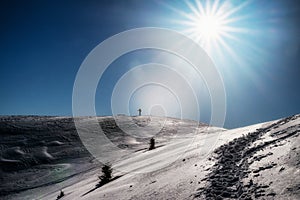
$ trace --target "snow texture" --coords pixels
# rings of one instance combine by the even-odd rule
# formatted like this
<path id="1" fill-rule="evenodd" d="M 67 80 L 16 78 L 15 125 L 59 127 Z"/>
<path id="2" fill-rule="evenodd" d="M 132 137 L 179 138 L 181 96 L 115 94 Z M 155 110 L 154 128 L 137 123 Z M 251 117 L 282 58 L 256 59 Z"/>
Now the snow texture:
<path id="1" fill-rule="evenodd" d="M 133 117 L 121 116 L 116 120 L 112 117 L 96 117 L 107 137 L 117 146 L 129 152 L 120 159 L 111 160 L 113 170 L 111 182 L 96 188 L 103 165 L 88 152 L 80 140 L 75 128 L 73 120 L 80 120 L 88 125 L 93 121 L 91 117 L 83 117 L 75 119 L 68 117 L 8 116 L 0 117 L 0 134 L 1 138 L 0 147 L 0 199 L 56 199 L 63 190 L 64 195 L 61 199 L 153 199 L 296 199 L 300 199 L 300 170 L 299 147 L 300 115 L 290 117 L 273 121 L 230 130 L 210 126 L 193 121 L 170 118 L 143 116 Z M 146 126 L 151 130 L 156 130 L 160 126 L 159 132 L 155 135 L 138 132 L 139 128 Z M 155 149 L 148 151 L 150 137 L 155 137 Z M 132 126 L 127 120 L 133 120 L 137 126 Z M 126 130 L 135 134 L 127 134 Z"/>

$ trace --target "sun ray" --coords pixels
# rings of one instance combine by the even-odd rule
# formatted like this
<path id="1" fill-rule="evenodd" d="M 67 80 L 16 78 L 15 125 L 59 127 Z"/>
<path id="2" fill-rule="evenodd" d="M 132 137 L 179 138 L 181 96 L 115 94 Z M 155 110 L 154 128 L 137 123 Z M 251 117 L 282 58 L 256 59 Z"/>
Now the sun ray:
<path id="1" fill-rule="evenodd" d="M 196 5 L 199 10 L 199 12 L 202 16 L 205 12 L 204 7 L 202 5 L 199 1 L 196 1 Z"/>
<path id="2" fill-rule="evenodd" d="M 201 17 L 201 13 L 198 12 L 200 11 L 196 9 L 190 2 L 186 2 L 189 8 L 193 13 L 196 17 Z"/>
<path id="3" fill-rule="evenodd" d="M 223 29 L 223 31 L 229 33 L 229 32 L 240 33 L 246 33 L 250 30 L 245 28 L 240 28 L 234 27 L 224 26 Z"/>
<path id="4" fill-rule="evenodd" d="M 207 1 L 206 6 L 206 13 L 207 15 L 211 15 L 210 1 Z"/>
<path id="5" fill-rule="evenodd" d="M 219 0 L 216 0 L 213 4 L 211 11 L 211 14 L 214 15 L 216 14 L 219 6 Z"/>
<path id="6" fill-rule="evenodd" d="M 232 15 L 236 13 L 251 3 L 251 1 L 244 1 L 242 4 L 233 8 L 228 10 L 228 12 L 224 12 L 223 16 L 222 14 L 222 19 L 227 19 Z M 226 2 L 224 2 L 223 4 L 224 6 Z"/>

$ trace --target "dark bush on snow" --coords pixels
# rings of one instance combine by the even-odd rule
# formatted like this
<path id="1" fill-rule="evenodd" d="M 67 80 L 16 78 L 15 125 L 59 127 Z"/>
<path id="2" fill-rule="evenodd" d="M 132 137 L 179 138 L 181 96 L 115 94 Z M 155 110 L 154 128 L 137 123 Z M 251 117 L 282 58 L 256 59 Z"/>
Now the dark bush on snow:
<path id="1" fill-rule="evenodd" d="M 58 195 L 56 200 L 59 200 L 60 199 L 64 196 L 64 192 L 61 190 L 59 195 Z"/>
<path id="2" fill-rule="evenodd" d="M 112 169 L 110 164 L 105 164 L 102 168 L 102 175 L 100 176 L 98 176 L 100 180 L 96 186 L 96 187 L 100 187 L 105 184 L 106 184 L 111 181 L 112 177 Z"/>

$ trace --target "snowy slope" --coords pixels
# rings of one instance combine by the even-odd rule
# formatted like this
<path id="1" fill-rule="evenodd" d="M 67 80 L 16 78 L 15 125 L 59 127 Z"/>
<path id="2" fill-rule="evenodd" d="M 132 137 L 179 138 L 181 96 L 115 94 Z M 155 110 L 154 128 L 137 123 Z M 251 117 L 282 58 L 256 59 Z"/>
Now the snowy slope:
<path id="1" fill-rule="evenodd" d="M 28 169 L 16 169 L 12 172 L 2 170 L 3 175 L 7 177 L 17 177 L 27 173 L 33 175 L 41 173 L 40 169 L 30 170 L 30 169 L 43 166 L 50 175 L 46 178 L 42 179 L 46 184 L 18 193 L 11 190 L 2 198 L 7 199 L 56 199 L 61 188 L 66 195 L 61 199 L 192 199 L 196 198 L 205 199 L 231 198 L 280 199 L 299 199 L 300 184 L 299 175 L 299 141 L 300 119 L 299 115 L 293 117 L 231 130 L 225 130 L 221 128 L 209 127 L 204 124 L 199 124 L 193 121 L 154 117 L 150 119 L 154 122 L 149 124 L 149 117 L 134 117 L 135 122 L 140 126 L 152 125 L 154 130 L 164 120 L 163 129 L 155 136 L 158 148 L 150 151 L 147 150 L 149 138 L 134 138 L 125 134 L 116 124 L 112 117 L 98 117 L 100 122 L 110 140 L 120 147 L 128 149 L 132 152 L 121 159 L 112 160 L 113 176 L 118 178 L 103 186 L 95 189 L 101 170 L 101 164 L 97 163 L 86 151 L 75 136 L 69 141 L 70 145 L 82 150 L 74 156 L 73 149 L 66 145 L 63 130 L 71 132 L 75 130 L 69 118 L 44 118 L 42 124 L 37 132 L 45 134 L 49 130 L 53 130 L 49 137 L 49 133 L 41 146 L 47 146 L 47 151 L 52 158 L 46 162 L 32 163 Z M 36 147 L 31 151 L 26 151 L 20 142 L 5 139 L 1 141 L 1 162 L 5 163 L 9 159 L 13 160 L 14 156 L 9 157 L 8 150 L 23 155 L 22 151 L 34 155 L 36 151 L 46 153 Z M 12 123 L 14 116 L 6 119 L 1 118 L 1 138 L 8 137 L 8 131 L 16 128 L 23 129 L 20 122 Z M 37 130 L 36 126 L 28 126 L 28 124 L 36 124 L 37 119 L 26 121 L 24 116 L 23 123 L 30 130 Z M 53 178 L 55 171 L 62 168 L 62 180 Z M 127 117 L 117 121 L 121 127 L 127 123 Z M 53 148 L 48 143 L 54 143 L 58 146 L 64 146 L 65 150 Z M 7 191 L 19 184 L 14 181 L 10 187 L 3 188 Z M 79 118 L 89 124 L 93 120 L 86 118 Z M 136 127 L 127 127 L 126 131 L 135 131 Z M 49 126 L 54 120 L 57 125 Z M 22 180 L 31 184 L 30 180 Z M 31 141 L 23 134 L 19 134 Z"/>

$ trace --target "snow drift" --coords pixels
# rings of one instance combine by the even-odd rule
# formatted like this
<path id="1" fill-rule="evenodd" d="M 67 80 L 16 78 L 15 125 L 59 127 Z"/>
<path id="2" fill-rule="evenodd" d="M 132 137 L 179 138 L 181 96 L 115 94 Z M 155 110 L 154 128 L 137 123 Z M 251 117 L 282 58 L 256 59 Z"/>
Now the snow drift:
<path id="1" fill-rule="evenodd" d="M 296 115 L 287 118 L 231 130 L 227 130 L 188 120 L 147 116 L 133 117 L 122 116 L 122 120 L 116 122 L 113 117 L 97 117 L 98 121 L 109 140 L 119 148 L 126 150 L 127 154 L 118 159 L 111 160 L 113 171 L 112 175 L 113 180 L 99 188 L 95 187 L 99 181 L 98 176 L 101 176 L 101 163 L 90 154 L 80 140 L 71 117 L 6 116 L 0 118 L 0 132 L 1 142 L 0 146 L 1 178 L 0 194 L 1 199 L 56 199 L 62 189 L 64 194 L 63 199 L 225 199 L 300 199 L 300 182 L 299 169 L 300 163 L 299 154 L 300 150 L 299 146 L 300 116 Z M 126 126 L 127 117 L 133 119 L 138 126 L 150 126 L 154 129 L 163 121 L 163 125 L 159 132 L 155 134 L 156 148 L 148 152 L 148 144 L 150 137 L 140 137 L 129 135 L 120 127 L 124 126 L 129 130 L 140 134 L 135 126 Z M 74 120 L 82 120 L 88 124 L 92 121 L 90 117 L 82 117 Z"/>

